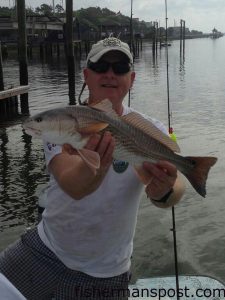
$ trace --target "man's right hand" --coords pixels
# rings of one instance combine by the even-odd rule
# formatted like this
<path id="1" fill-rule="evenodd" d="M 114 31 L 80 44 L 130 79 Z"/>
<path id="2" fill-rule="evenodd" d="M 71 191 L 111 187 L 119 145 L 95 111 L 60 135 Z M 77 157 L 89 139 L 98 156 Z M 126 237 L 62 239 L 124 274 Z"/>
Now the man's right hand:
<path id="1" fill-rule="evenodd" d="M 90 137 L 85 147 L 87 149 L 98 152 L 100 157 L 100 167 L 97 171 L 96 176 L 81 159 L 78 155 L 77 151 L 74 148 L 67 144 L 64 145 L 62 153 L 55 156 L 50 163 L 49 168 L 52 173 L 57 181 L 61 188 L 73 198 L 78 200 L 91 193 L 95 191 L 99 187 L 107 172 L 112 162 L 113 157 L 112 157 L 115 146 L 115 140 L 112 136 L 110 132 L 105 132 L 103 136 L 96 134 Z"/>

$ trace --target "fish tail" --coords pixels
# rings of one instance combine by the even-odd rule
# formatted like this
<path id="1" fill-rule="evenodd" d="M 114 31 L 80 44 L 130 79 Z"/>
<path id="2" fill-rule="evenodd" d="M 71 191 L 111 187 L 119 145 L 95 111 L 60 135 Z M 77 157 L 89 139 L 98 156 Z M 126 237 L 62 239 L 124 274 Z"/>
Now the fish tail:
<path id="1" fill-rule="evenodd" d="M 205 198 L 206 194 L 206 182 L 210 168 L 216 163 L 217 159 L 218 158 L 212 157 L 186 157 L 187 159 L 192 161 L 194 165 L 194 167 L 189 174 L 184 174 L 187 178 L 191 184 L 198 193 Z"/>

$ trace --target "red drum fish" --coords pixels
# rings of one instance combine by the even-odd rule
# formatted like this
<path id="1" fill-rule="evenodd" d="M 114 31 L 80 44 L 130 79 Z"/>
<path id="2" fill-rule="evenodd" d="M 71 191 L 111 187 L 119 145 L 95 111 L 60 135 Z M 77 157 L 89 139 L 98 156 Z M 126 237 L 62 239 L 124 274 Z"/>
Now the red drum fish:
<path id="1" fill-rule="evenodd" d="M 110 131 L 115 138 L 116 144 L 113 156 L 116 159 L 128 162 L 139 171 L 144 161 L 156 162 L 160 160 L 165 160 L 175 165 L 180 172 L 186 177 L 197 192 L 204 197 L 206 196 L 206 182 L 210 168 L 216 163 L 217 157 L 183 157 L 175 152 L 180 152 L 179 146 L 168 136 L 160 130 L 148 119 L 136 112 L 131 112 L 124 116 L 118 116 L 114 110 L 109 100 L 104 100 L 92 106 L 69 106 L 48 110 L 29 118 L 24 122 L 23 126 L 26 132 L 31 136 L 41 138 L 51 143 L 62 145 L 69 144 L 76 149 L 78 153 L 84 161 L 92 170 L 96 171 L 100 166 L 100 158 L 98 154 L 99 153 L 83 148 L 92 134 L 97 133 L 101 133 L 105 130 Z M 141 176 L 141 172 L 138 172 L 145 184 L 145 178 Z"/>

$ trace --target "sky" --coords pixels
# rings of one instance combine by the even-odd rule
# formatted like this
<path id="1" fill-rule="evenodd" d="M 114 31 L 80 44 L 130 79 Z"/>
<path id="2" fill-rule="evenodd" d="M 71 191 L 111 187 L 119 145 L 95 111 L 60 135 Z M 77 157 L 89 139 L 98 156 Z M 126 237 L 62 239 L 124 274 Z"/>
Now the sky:
<path id="1" fill-rule="evenodd" d="M 207 33 L 211 32 L 214 27 L 218 30 L 225 33 L 225 0 L 167 0 L 167 6 L 168 26 L 180 26 L 180 19 L 185 20 L 187 28 L 191 30 L 195 29 Z M 165 0 L 73 0 L 73 9 L 77 10 L 81 8 L 94 7 L 99 7 L 103 8 L 106 7 L 115 12 L 120 12 L 126 16 L 130 16 L 131 8 L 131 4 L 133 1 L 133 17 L 147 22 L 150 21 L 158 21 L 161 26 L 165 27 Z M 66 0 L 25 0 L 26 6 L 30 6 L 34 8 L 44 3 L 49 5 L 58 4 L 62 5 L 65 9 L 65 4 Z M 0 0 L 0 6 L 12 6 L 15 2 L 15 0 Z"/>

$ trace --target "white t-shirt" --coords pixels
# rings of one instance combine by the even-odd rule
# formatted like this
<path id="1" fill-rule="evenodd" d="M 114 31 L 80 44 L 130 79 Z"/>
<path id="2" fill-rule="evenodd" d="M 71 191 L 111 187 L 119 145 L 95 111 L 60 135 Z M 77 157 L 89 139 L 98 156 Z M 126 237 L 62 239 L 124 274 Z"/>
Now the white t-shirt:
<path id="1" fill-rule="evenodd" d="M 68 268 L 83 272 L 91 276 L 98 277 L 110 277 L 119 275 L 129 270 L 130 266 L 130 259 L 133 248 L 133 240 L 136 224 L 139 205 L 144 186 L 140 181 L 133 167 L 124 162 L 115 161 L 112 165 L 106 175 L 101 185 L 97 190 L 80 200 L 75 200 L 65 193 L 59 186 L 52 175 L 50 173 L 50 183 L 47 192 L 47 201 L 46 208 L 43 213 L 42 220 L 38 226 L 38 231 L 41 239 L 56 255 Z M 47 165 L 56 154 L 61 153 L 61 147 L 47 143 L 44 146 Z M 159 129 L 166 132 L 166 128 L 158 121 L 152 120 Z M 132 109 L 124 107 L 123 115 L 128 114 Z"/>

